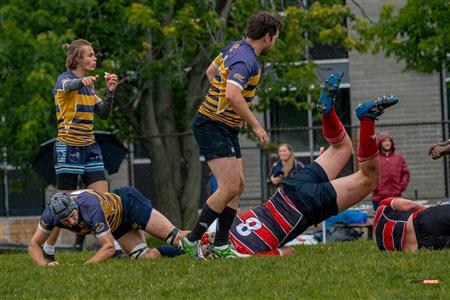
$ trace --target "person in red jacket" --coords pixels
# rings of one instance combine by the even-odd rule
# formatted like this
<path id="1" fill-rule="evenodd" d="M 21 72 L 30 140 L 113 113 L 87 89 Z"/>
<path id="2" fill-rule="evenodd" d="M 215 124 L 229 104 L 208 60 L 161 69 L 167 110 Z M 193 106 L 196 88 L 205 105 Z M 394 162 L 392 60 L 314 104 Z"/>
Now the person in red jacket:
<path id="1" fill-rule="evenodd" d="M 377 186 L 372 194 L 373 209 L 376 211 L 380 201 L 388 197 L 400 197 L 403 191 L 407 188 L 410 177 L 410 173 L 405 160 L 401 154 L 395 151 L 395 145 L 393 140 L 387 132 L 381 132 L 378 138 L 379 158 L 380 162 L 381 176 Z"/>

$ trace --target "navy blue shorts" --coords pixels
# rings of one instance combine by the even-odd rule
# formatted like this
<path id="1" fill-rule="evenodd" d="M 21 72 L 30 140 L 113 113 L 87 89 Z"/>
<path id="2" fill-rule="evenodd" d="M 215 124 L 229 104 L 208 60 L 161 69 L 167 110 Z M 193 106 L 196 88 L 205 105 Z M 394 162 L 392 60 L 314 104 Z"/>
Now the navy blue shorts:
<path id="1" fill-rule="evenodd" d="M 416 217 L 413 219 L 413 223 L 418 245 L 418 248 L 426 248 L 437 249 L 450 248 L 450 204 L 445 204 L 443 205 L 433 206 L 417 213 Z"/>
<path id="2" fill-rule="evenodd" d="M 193 121 L 192 126 L 194 136 L 199 146 L 201 154 L 204 156 L 206 161 L 208 161 L 216 158 L 231 157 L 241 158 L 241 153 L 239 141 L 239 137 L 240 128 L 234 128 L 220 122 L 211 119 L 199 113 L 197 113 Z"/>
<path id="3" fill-rule="evenodd" d="M 78 186 L 78 176 L 82 176 L 83 183 L 88 186 L 92 183 L 103 180 L 105 179 L 103 159 L 101 150 L 98 144 L 96 143 L 86 146 L 74 146 L 68 145 L 57 140 L 54 147 L 54 157 L 55 169 L 57 180 L 57 188 L 63 190 L 76 190 Z"/>
<path id="4" fill-rule="evenodd" d="M 337 195 L 335 190 L 322 167 L 317 162 L 312 162 L 304 168 L 299 170 L 286 179 L 282 183 L 282 188 L 284 192 L 288 197 L 311 223 L 311 224 L 317 224 L 330 217 L 338 213 L 338 208 L 336 200 Z"/>
<path id="5" fill-rule="evenodd" d="M 118 228 L 112 233 L 115 239 L 118 239 L 129 231 L 133 229 L 138 230 L 138 229 L 145 230 L 146 227 L 151 215 L 153 208 L 150 200 L 143 195 L 136 189 L 132 187 L 120 187 L 122 188 L 114 189 L 113 193 L 121 197 L 123 209 L 122 221 Z"/>

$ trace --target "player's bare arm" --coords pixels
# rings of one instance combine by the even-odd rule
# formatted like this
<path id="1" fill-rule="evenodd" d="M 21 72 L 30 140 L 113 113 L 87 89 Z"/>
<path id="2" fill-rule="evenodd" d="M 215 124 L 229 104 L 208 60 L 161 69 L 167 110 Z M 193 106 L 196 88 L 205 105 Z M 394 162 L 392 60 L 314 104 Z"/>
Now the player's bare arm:
<path id="1" fill-rule="evenodd" d="M 206 75 L 210 83 L 212 83 L 214 79 L 214 77 L 218 69 L 212 62 L 207 69 L 206 71 Z"/>
<path id="2" fill-rule="evenodd" d="M 55 262 L 48 263 L 46 259 L 44 258 L 43 253 L 41 247 L 44 242 L 45 242 L 49 235 L 38 227 L 31 240 L 28 247 L 28 252 L 32 259 L 35 264 L 42 266 L 54 266 L 59 264 Z"/>
<path id="3" fill-rule="evenodd" d="M 259 123 L 247 105 L 239 87 L 233 84 L 227 84 L 226 89 L 226 93 L 225 97 L 230 103 L 233 109 L 238 115 L 242 117 L 242 119 L 250 125 L 257 136 L 261 144 L 266 144 L 270 141 L 266 132 Z"/>
<path id="4" fill-rule="evenodd" d="M 99 241 L 101 245 L 101 247 L 92 258 L 87 261 L 86 264 L 96 263 L 104 261 L 113 256 L 115 252 L 114 243 L 114 239 L 111 233 L 109 231 L 108 233 L 98 238 Z"/>
<path id="5" fill-rule="evenodd" d="M 450 140 L 448 141 L 443 142 L 430 146 L 427 153 L 431 158 L 435 160 L 440 158 L 443 156 L 450 154 Z"/>
<path id="6" fill-rule="evenodd" d="M 402 198 L 398 197 L 400 198 L 394 198 L 391 202 L 391 207 L 396 210 L 401 211 L 408 211 L 413 210 L 415 211 L 420 210 L 426 208 L 419 203 L 418 202 Z"/>

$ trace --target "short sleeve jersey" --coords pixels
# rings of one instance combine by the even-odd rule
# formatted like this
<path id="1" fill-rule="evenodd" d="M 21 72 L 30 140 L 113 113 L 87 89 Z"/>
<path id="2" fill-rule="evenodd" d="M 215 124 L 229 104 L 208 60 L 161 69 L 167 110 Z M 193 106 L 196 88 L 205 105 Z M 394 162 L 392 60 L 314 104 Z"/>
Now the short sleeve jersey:
<path id="1" fill-rule="evenodd" d="M 233 84 L 239 88 L 246 102 L 247 106 L 251 106 L 251 104 L 256 92 L 256 88 L 260 80 L 261 67 L 257 56 L 253 48 L 245 39 L 232 42 L 226 46 L 214 60 L 212 64 L 217 68 L 217 71 L 207 93 L 204 100 L 199 109 L 200 113 L 212 119 L 226 124 L 231 127 L 239 127 L 242 121 L 242 119 L 232 108 L 229 102 L 225 97 L 226 88 L 227 84 Z"/>
<path id="2" fill-rule="evenodd" d="M 49 207 L 46 208 L 40 219 L 39 228 L 45 232 L 50 233 L 52 229 L 56 227 L 68 229 L 69 230 L 82 235 L 86 235 L 93 232 L 98 238 L 110 232 L 114 232 L 119 226 L 122 220 L 122 205 L 120 197 L 111 193 L 99 193 L 92 190 L 81 190 L 71 193 L 70 196 L 75 200 L 78 207 L 79 217 L 79 223 L 75 226 L 71 227 L 63 225 L 53 213 Z"/>
<path id="3" fill-rule="evenodd" d="M 97 97 L 93 88 L 89 87 L 82 87 L 75 91 L 65 92 L 63 88 L 65 79 L 78 79 L 70 70 L 59 75 L 53 92 L 55 101 L 58 132 L 57 138 L 59 141 L 72 146 L 86 146 L 94 143 L 94 134 L 93 130 L 94 126 L 94 114 L 95 104 L 101 100 Z"/>

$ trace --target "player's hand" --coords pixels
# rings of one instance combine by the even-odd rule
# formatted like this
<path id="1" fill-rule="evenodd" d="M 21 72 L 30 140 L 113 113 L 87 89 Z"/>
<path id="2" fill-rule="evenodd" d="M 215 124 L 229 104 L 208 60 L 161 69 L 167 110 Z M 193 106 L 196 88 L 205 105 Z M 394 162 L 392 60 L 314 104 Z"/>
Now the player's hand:
<path id="1" fill-rule="evenodd" d="M 442 146 L 438 145 L 433 145 L 435 146 L 430 147 L 428 151 L 428 155 L 434 160 L 438 159 L 442 156 L 441 154 Z"/>
<path id="2" fill-rule="evenodd" d="M 56 261 L 51 262 L 47 263 L 47 266 L 56 266 L 61 265 Z"/>
<path id="3" fill-rule="evenodd" d="M 410 210 L 417 211 L 426 208 L 419 203 L 408 199 L 400 198 L 395 198 L 391 204 L 395 210 L 402 211 L 412 211 Z"/>
<path id="4" fill-rule="evenodd" d="M 104 77 L 106 81 L 106 88 L 107 88 L 109 92 L 114 92 L 118 84 L 118 76 L 115 74 L 105 73 L 105 75 Z"/>
<path id="5" fill-rule="evenodd" d="M 97 75 L 93 76 L 84 77 L 82 81 L 83 86 L 88 87 L 94 88 L 92 87 L 94 87 L 94 83 L 99 76 Z"/>
<path id="6" fill-rule="evenodd" d="M 269 143 L 269 138 L 266 131 L 260 126 L 253 128 L 254 133 L 256 134 L 261 144 L 264 145 Z"/>
<path id="7" fill-rule="evenodd" d="M 281 182 L 283 177 L 279 176 L 275 177 L 273 176 L 271 180 L 274 185 L 279 185 Z"/>

